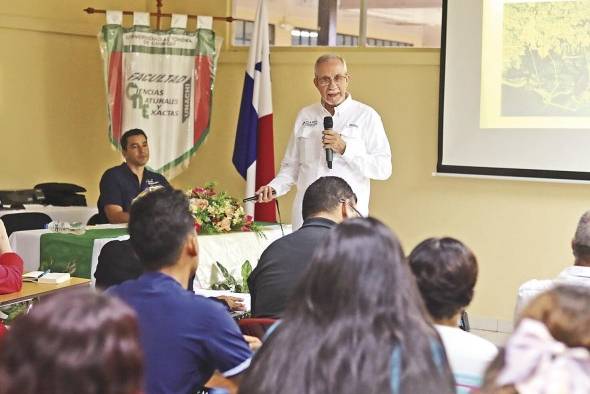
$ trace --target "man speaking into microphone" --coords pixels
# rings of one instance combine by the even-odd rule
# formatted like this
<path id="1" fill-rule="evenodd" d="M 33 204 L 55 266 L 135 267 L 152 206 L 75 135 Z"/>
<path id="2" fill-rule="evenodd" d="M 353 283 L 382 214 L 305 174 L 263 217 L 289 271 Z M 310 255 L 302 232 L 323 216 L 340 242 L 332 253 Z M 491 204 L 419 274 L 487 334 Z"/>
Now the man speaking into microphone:
<path id="1" fill-rule="evenodd" d="M 267 202 L 288 192 L 293 185 L 297 185 L 297 194 L 294 200 L 292 212 L 292 220 L 293 230 L 299 229 L 303 221 L 301 209 L 304 192 L 311 183 L 323 176 L 335 176 L 343 178 L 352 188 L 357 197 L 356 207 L 362 214 L 367 215 L 370 195 L 370 179 L 384 180 L 390 177 L 392 171 L 390 146 L 380 117 L 375 110 L 367 105 L 352 99 L 347 90 L 350 79 L 344 59 L 334 54 L 325 54 L 316 59 L 314 84 L 320 95 L 321 101 L 306 107 L 299 112 L 278 175 L 267 185 L 263 186 L 256 192 L 259 202 Z"/>

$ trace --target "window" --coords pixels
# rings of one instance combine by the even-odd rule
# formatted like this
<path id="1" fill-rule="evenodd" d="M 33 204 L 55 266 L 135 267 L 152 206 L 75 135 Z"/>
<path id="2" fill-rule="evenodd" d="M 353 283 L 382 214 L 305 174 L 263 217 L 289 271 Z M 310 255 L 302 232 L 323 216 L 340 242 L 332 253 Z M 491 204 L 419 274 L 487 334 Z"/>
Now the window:
<path id="1" fill-rule="evenodd" d="M 294 28 L 291 32 L 291 46 L 316 46 L 317 44 L 318 31 L 301 28 Z"/>
<path id="2" fill-rule="evenodd" d="M 335 46 L 359 46 L 359 22 L 361 15 L 359 7 L 360 0 L 267 0 L 268 17 L 271 24 L 271 42 L 277 46 L 319 46 L 319 30 L 331 29 L 336 38 Z M 442 12 L 442 0 L 371 0 L 367 13 L 367 47 L 440 47 Z M 253 18 L 258 0 L 233 0 L 232 16 L 249 20 Z M 234 22 L 234 45 L 249 45 L 249 36 L 243 23 Z M 319 4 L 335 4 L 332 12 L 336 14 L 326 18 L 326 14 L 321 14 L 322 18 L 318 18 L 320 8 Z M 324 27 L 318 26 L 320 20 L 334 20 L 334 16 L 336 21 L 334 25 Z"/>
<path id="3" fill-rule="evenodd" d="M 299 27 L 295 27 L 291 32 L 291 46 L 313 46 L 317 45 L 318 31 Z M 382 47 L 386 46 L 393 47 L 410 47 L 414 45 L 412 43 L 372 38 L 368 38 L 366 43 L 370 46 L 377 46 Z M 358 36 L 347 34 L 343 34 L 337 33 L 337 46 L 358 46 Z"/>
<path id="4" fill-rule="evenodd" d="M 254 21 L 233 21 L 233 45 L 238 46 L 249 46 L 251 41 L 254 25 Z M 274 45 L 275 37 L 275 27 L 273 24 L 269 24 L 269 35 L 270 45 Z"/>

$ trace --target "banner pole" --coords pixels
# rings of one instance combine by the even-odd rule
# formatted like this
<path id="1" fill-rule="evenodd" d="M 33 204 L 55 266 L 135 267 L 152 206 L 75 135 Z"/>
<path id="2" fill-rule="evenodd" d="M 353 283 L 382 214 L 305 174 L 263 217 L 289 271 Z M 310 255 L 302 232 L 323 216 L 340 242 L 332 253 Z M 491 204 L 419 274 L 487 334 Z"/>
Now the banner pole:
<path id="1" fill-rule="evenodd" d="M 163 0 L 156 0 L 157 2 L 156 6 L 157 10 L 157 19 L 156 23 L 157 27 L 157 30 L 160 30 L 161 24 L 161 17 L 162 13 L 161 11 L 163 4 Z"/>
<path id="2" fill-rule="evenodd" d="M 225 17 L 216 16 L 212 16 L 213 20 L 223 21 L 228 22 L 239 21 L 252 22 L 252 20 L 239 18 L 235 18 L 231 16 Z M 106 9 L 97 9 L 92 7 L 88 7 L 82 10 L 88 14 L 106 14 Z M 160 16 L 162 18 L 171 18 L 173 14 L 169 13 L 161 13 Z M 134 14 L 134 11 L 125 10 L 121 11 L 124 15 L 128 15 L 130 16 Z M 189 14 L 186 16 L 190 19 L 197 19 L 200 15 Z M 158 17 L 158 14 L 154 12 L 151 12 L 150 16 Z"/>

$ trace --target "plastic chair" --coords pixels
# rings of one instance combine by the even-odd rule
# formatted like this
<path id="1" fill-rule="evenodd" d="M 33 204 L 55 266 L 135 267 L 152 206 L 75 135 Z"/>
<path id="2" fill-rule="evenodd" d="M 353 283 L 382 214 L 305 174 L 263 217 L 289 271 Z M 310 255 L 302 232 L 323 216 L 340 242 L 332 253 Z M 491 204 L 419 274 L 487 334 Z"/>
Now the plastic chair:
<path id="1" fill-rule="evenodd" d="M 262 340 L 267 330 L 278 320 L 270 318 L 243 318 L 245 319 L 238 320 L 238 324 L 242 333 L 242 334 L 256 337 Z"/>
<path id="2" fill-rule="evenodd" d="M 38 212 L 25 212 L 21 213 L 6 214 L 1 217 L 1 219 L 4 223 L 8 236 L 10 236 L 12 232 L 18 231 L 40 229 L 44 229 L 52 220 L 47 214 Z"/>

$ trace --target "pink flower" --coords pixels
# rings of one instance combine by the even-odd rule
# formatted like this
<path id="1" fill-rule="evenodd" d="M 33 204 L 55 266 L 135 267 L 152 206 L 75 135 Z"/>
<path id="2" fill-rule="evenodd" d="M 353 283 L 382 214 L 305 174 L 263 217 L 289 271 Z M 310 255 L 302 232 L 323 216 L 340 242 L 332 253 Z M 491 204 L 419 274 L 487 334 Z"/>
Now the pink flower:
<path id="1" fill-rule="evenodd" d="M 253 222 L 253 217 L 251 215 L 247 215 L 245 219 L 246 220 L 246 224 L 252 224 Z"/>

